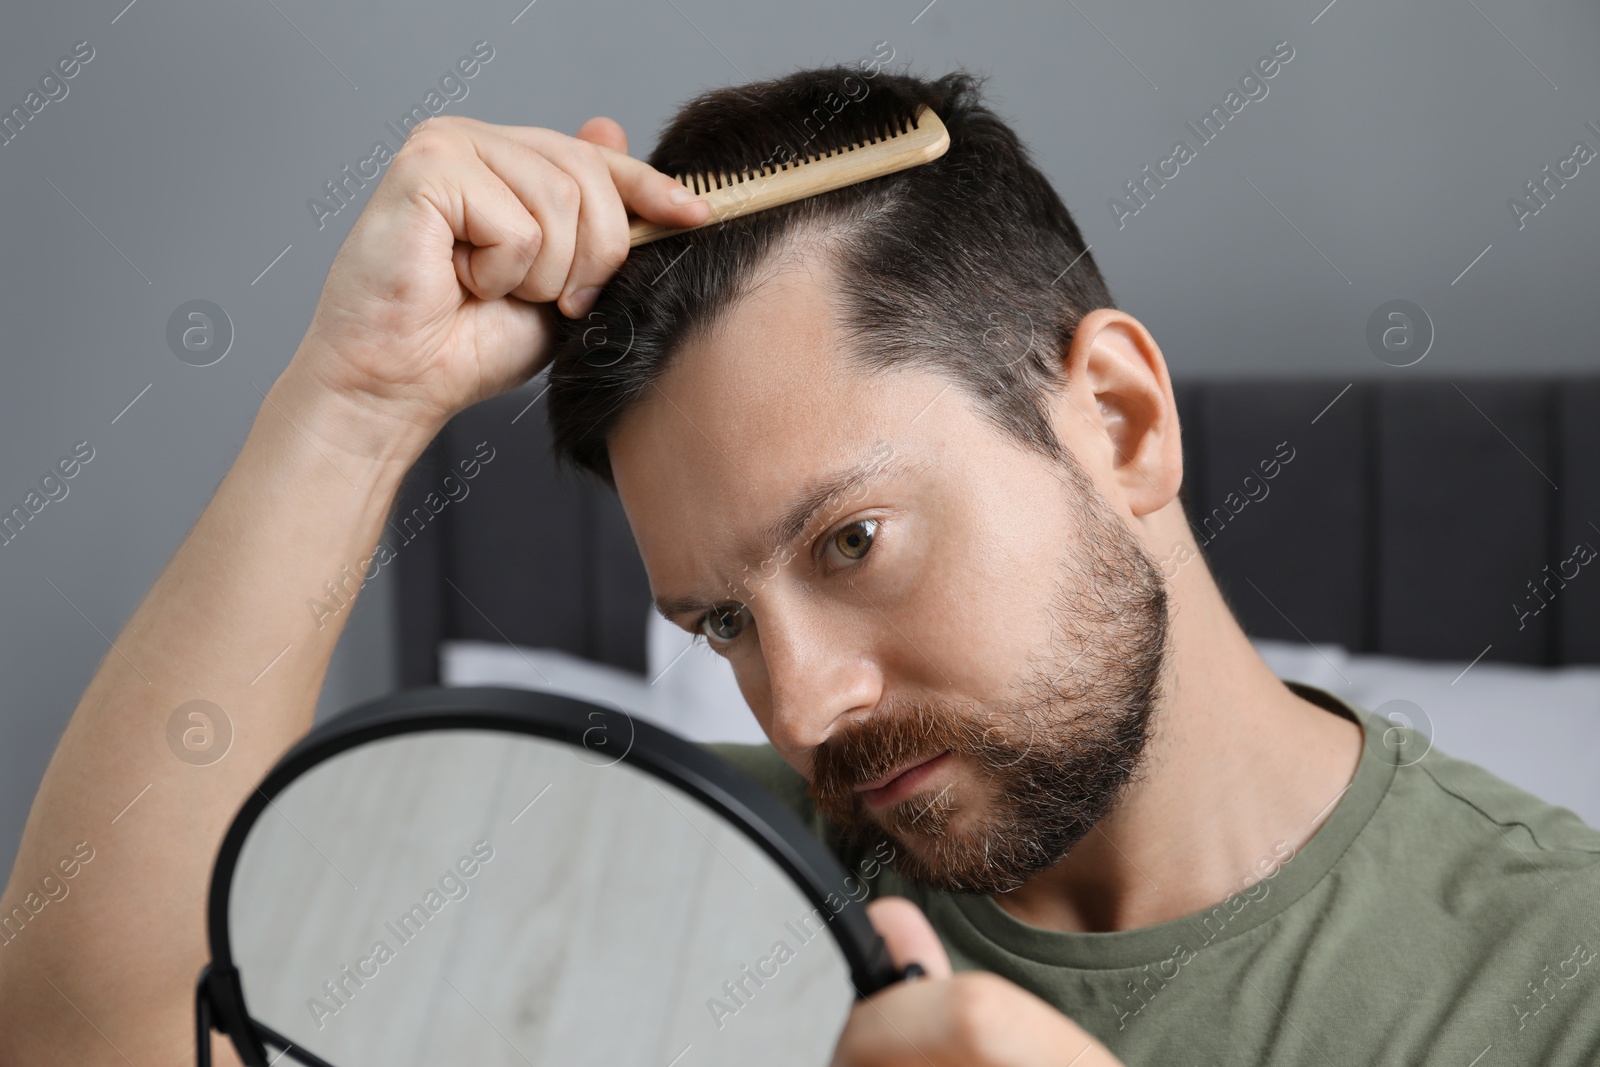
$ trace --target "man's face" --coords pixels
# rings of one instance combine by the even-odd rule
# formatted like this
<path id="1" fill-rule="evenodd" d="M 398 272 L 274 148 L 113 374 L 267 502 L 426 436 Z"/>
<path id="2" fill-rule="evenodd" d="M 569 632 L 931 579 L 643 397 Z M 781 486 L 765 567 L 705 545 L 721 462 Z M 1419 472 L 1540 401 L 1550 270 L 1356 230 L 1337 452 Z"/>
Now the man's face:
<path id="1" fill-rule="evenodd" d="M 691 341 L 643 399 L 626 413 L 608 442 L 616 483 L 658 601 L 673 622 L 703 637 L 730 662 L 745 698 L 778 752 L 808 780 L 820 811 L 863 840 L 892 839 L 902 873 L 932 886 L 986 892 L 1009 890 L 1055 862 L 1108 810 L 1139 767 L 1156 697 L 1167 627 L 1162 577 L 1113 504 L 1093 489 L 1093 477 L 1022 447 L 987 421 L 965 392 L 923 368 L 867 374 L 846 359 L 820 263 L 790 259 L 729 312 L 709 337 Z M 1057 430 L 1070 450 L 1075 417 L 1064 399 Z"/>

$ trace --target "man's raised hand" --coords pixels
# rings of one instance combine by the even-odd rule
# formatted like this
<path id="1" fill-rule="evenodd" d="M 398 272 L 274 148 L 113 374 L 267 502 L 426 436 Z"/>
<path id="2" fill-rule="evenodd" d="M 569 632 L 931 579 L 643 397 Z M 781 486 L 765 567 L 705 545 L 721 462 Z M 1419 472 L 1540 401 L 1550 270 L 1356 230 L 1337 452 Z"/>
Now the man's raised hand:
<path id="1" fill-rule="evenodd" d="M 573 137 L 546 128 L 497 125 L 458 116 L 438 116 L 413 129 L 334 259 L 309 329 L 288 370 L 375 412 L 374 426 L 353 428 L 340 447 L 376 455 L 388 422 L 436 429 L 462 408 L 515 387 L 537 373 L 548 359 L 553 315 L 581 316 L 628 254 L 628 213 L 675 227 L 706 222 L 710 205 L 646 163 L 629 157 L 623 130 L 612 119 L 593 118 Z"/>

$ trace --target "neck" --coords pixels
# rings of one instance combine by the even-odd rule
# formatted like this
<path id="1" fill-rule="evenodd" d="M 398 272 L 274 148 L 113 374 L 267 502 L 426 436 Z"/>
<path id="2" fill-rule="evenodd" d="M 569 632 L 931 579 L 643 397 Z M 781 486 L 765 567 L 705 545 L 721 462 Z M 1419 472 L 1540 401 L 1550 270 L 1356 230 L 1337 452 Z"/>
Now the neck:
<path id="1" fill-rule="evenodd" d="M 1145 522 L 1146 547 L 1169 576 L 1169 655 L 1142 776 L 1129 786 L 1116 807 L 1061 862 L 995 901 L 1018 920 L 1049 929 L 1079 932 L 1124 930 L 1164 922 L 1207 908 L 1243 890 L 1300 850 L 1330 813 L 1353 776 L 1363 744 L 1362 727 L 1297 696 L 1272 674 L 1238 625 L 1199 554 L 1176 503 Z"/>

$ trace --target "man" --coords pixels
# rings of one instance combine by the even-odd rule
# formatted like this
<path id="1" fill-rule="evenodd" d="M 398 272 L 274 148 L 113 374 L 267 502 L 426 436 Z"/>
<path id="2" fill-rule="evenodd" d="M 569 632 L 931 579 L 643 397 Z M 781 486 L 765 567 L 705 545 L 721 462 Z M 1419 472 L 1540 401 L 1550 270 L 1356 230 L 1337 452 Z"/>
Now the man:
<path id="1" fill-rule="evenodd" d="M 1255 655 L 1208 574 L 1182 514 L 1180 432 L 1161 349 L 1138 321 L 1115 308 L 1066 210 L 970 82 L 831 68 L 709 94 L 683 110 L 646 167 L 609 120 L 593 119 L 576 136 L 438 117 L 412 133 L 339 252 L 306 337 L 264 403 L 235 467 L 92 679 L 42 783 L 12 878 L 17 887 L 83 840 L 95 849 L 63 907 L 0 947 L 0 1063 L 136 1063 L 186 1060 L 208 864 L 228 819 L 260 775 L 306 728 L 341 618 L 308 626 L 302 592 L 370 554 L 403 474 L 450 415 L 551 365 L 551 418 L 561 454 L 613 481 L 629 516 L 661 611 L 726 654 L 772 745 L 723 749 L 811 819 L 846 859 L 882 838 L 895 843 L 897 871 L 879 876 L 871 913 L 897 961 L 929 972 L 856 1007 L 839 1045 L 840 1064 L 1389 1063 L 1594 1063 L 1600 1036 L 1593 984 L 1599 833 L 1472 766 L 1414 749 L 1418 739 L 1314 689 L 1284 686 Z M 706 221 L 708 209 L 661 172 L 756 165 L 819 134 L 847 139 L 918 102 L 934 106 L 953 133 L 948 155 L 919 168 L 627 252 L 627 211 L 680 228 Z M 173 708 L 199 697 L 226 708 L 235 726 L 233 750 L 204 776 L 170 758 L 163 735 Z"/>

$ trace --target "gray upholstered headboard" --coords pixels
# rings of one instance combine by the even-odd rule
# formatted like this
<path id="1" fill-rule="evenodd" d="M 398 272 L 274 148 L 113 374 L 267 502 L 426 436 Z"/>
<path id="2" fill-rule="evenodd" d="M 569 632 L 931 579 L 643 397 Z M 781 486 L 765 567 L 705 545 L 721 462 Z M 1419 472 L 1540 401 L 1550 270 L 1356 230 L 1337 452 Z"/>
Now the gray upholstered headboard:
<path id="1" fill-rule="evenodd" d="M 1586 560 L 1600 545 L 1600 377 L 1553 380 L 1469 379 L 1348 384 L 1344 381 L 1206 381 L 1177 385 L 1186 457 L 1185 501 L 1199 540 L 1245 627 L 1255 637 L 1339 643 L 1352 651 L 1441 660 L 1485 659 L 1532 664 L 1600 663 L 1600 563 Z M 609 489 L 553 467 L 543 404 L 532 386 L 468 409 L 451 422 L 412 472 L 392 520 L 390 542 L 397 554 L 403 685 L 435 684 L 442 640 L 472 639 L 558 649 L 642 673 L 649 588 L 622 510 Z"/>

